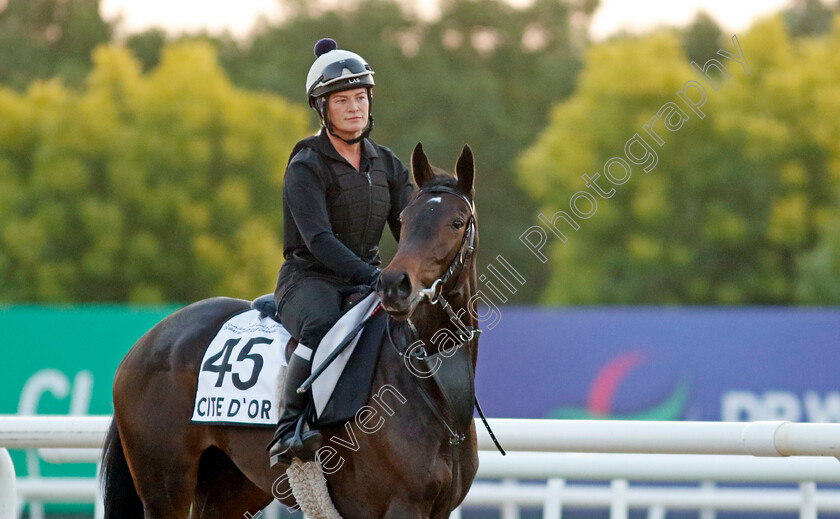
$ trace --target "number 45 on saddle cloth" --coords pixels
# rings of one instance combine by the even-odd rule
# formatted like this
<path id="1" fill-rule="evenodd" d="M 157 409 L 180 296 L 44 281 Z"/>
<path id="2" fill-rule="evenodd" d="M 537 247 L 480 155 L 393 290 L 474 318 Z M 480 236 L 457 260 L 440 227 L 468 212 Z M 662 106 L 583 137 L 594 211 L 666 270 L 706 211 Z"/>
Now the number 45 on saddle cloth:
<path id="1" fill-rule="evenodd" d="M 275 427 L 278 421 L 277 390 L 286 369 L 285 348 L 291 336 L 283 326 L 272 318 L 271 304 L 261 297 L 260 310 L 252 308 L 231 317 L 220 329 L 205 351 L 198 377 L 192 422 L 218 424 L 268 426 Z M 387 315 L 379 310 L 379 300 L 375 293 L 371 294 L 349 308 L 324 338 L 315 353 L 312 365 L 313 372 L 359 323 L 370 317 L 364 328 L 312 384 L 315 426 L 322 426 L 350 419 L 367 402 L 384 333 Z"/>

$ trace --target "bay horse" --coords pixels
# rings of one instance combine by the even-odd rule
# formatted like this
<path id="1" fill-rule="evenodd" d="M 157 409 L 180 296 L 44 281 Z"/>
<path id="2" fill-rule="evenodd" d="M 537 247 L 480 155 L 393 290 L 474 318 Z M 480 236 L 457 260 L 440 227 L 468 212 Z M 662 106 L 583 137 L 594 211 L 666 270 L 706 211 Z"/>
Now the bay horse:
<path id="1" fill-rule="evenodd" d="M 476 287 L 477 224 L 473 201 L 474 161 L 470 146 L 465 146 L 457 162 L 454 177 L 431 165 L 419 143 L 411 156 L 411 170 L 417 189 L 401 214 L 401 237 L 395 257 L 382 272 L 376 289 L 388 318 L 388 332 L 383 338 L 368 405 L 380 406 L 379 429 L 370 434 L 353 434 L 349 423 L 321 427 L 325 445 L 340 446 L 340 469 L 324 472 L 334 505 L 345 519 L 444 519 L 464 499 L 479 465 L 472 408 L 478 341 L 477 314 L 469 306 Z M 283 476 L 286 467 L 270 469 L 266 447 L 274 431 L 263 427 L 223 426 L 191 423 L 199 369 L 206 346 L 227 319 L 251 306 L 249 301 L 220 297 L 198 301 L 169 316 L 152 328 L 131 348 L 116 371 L 113 388 L 114 417 L 107 436 L 102 467 L 106 517 L 126 519 L 237 518 L 254 517 L 275 498 L 290 507 L 296 503 Z M 429 375 L 433 366 L 446 365 L 457 349 L 467 360 L 459 397 L 451 398 Z M 462 339 L 444 348 L 441 337 Z"/>

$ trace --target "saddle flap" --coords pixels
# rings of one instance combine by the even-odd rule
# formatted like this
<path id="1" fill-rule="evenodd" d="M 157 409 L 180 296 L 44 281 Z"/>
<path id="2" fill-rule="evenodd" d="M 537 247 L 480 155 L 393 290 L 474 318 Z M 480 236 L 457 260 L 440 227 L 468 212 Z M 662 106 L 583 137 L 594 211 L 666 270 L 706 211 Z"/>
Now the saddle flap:
<path id="1" fill-rule="evenodd" d="M 361 334 L 353 352 L 338 380 L 330 398 L 325 407 L 317 418 L 317 426 L 320 427 L 353 419 L 356 414 L 369 400 L 380 353 L 386 331 L 386 325 L 388 317 L 384 312 L 380 311 L 369 320 Z"/>
<path id="2" fill-rule="evenodd" d="M 375 312 L 379 304 L 379 299 L 375 293 L 371 292 L 365 299 L 343 314 L 339 320 L 327 333 L 321 341 L 312 358 L 312 367 L 313 371 L 319 367 L 351 332 L 368 316 Z M 317 417 L 321 419 L 327 404 L 331 397 L 346 365 L 352 357 L 362 335 L 365 335 L 363 330 L 352 341 L 321 374 L 312 387 L 312 396 Z"/>

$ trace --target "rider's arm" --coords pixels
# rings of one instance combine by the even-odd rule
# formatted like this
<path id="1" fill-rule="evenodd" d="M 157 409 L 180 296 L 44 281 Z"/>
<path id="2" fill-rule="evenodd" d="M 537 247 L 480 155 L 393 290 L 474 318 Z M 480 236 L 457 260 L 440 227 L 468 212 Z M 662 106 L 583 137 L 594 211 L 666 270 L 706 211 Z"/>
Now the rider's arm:
<path id="1" fill-rule="evenodd" d="M 391 208 L 388 217 L 388 223 L 392 233 L 397 242 L 399 242 L 401 225 L 399 219 L 400 212 L 404 209 L 414 188 L 411 182 L 409 171 L 396 156 L 392 156 L 393 163 L 392 168 L 393 178 L 389 180 Z"/>
<path id="2" fill-rule="evenodd" d="M 356 284 L 366 284 L 375 276 L 377 269 L 362 260 L 341 242 L 333 233 L 326 206 L 326 190 L 327 184 L 325 178 L 306 164 L 299 162 L 294 162 L 289 165 L 285 175 L 283 193 L 284 199 L 288 205 L 295 223 L 308 249 L 318 261 L 346 280 Z"/>

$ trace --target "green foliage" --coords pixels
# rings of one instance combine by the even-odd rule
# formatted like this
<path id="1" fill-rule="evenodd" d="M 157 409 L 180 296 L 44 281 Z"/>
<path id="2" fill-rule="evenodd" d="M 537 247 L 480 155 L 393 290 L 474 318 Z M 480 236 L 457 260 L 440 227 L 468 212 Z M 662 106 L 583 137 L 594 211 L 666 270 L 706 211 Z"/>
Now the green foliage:
<path id="1" fill-rule="evenodd" d="M 181 36 L 180 43 L 212 42 L 228 75 L 237 87 L 279 94 L 305 107 L 304 78 L 314 58 L 311 48 L 318 37 L 329 36 L 367 58 L 378 74 L 373 110 L 377 125 L 373 137 L 405 159 L 419 140 L 438 164 L 450 170 L 464 143 L 470 143 L 478 158 L 478 204 L 483 232 L 479 262 L 489 262 L 500 254 L 522 271 L 529 283 L 512 299 L 520 302 L 536 299 L 546 272 L 519 243 L 518 236 L 530 223 L 535 207 L 512 175 L 514 160 L 547 122 L 547 106 L 571 93 L 579 67 L 579 48 L 585 44 L 586 21 L 596 6 L 595 0 L 561 2 L 540 0 L 525 8 L 515 8 L 501 0 L 454 0 L 443 3 L 441 19 L 427 23 L 412 15 L 410 4 L 396 0 L 361 0 L 333 11 L 323 3 L 286 1 L 287 18 L 280 26 L 261 25 L 246 46 L 227 37 Z M 23 37 L 12 29 L 25 22 L 37 39 L 7 55 L 17 60 L 4 70 L 0 56 L 0 80 L 26 93 L 6 103 L 5 110 L 21 114 L 4 123 L 10 144 L 3 152 L 26 189 L 30 187 L 25 172 L 38 166 L 57 190 L 67 189 L 52 173 L 55 166 L 75 173 L 71 184 L 83 192 L 94 185 L 116 190 L 121 197 L 114 207 L 95 205 L 85 209 L 86 219 L 113 218 L 113 229 L 91 228 L 89 233 L 131 232 L 126 252 L 139 263 L 125 266 L 133 280 L 152 272 L 167 279 L 164 284 L 146 280 L 125 296 L 137 299 L 175 298 L 183 301 L 207 290 L 220 290 L 219 266 L 208 267 L 229 244 L 215 235 L 241 223 L 249 197 L 239 198 L 253 173 L 244 165 L 233 174 L 218 158 L 239 159 L 255 142 L 225 133 L 217 104 L 231 86 L 222 79 L 202 80 L 201 62 L 188 61 L 180 74 L 161 51 L 167 48 L 165 33 L 155 29 L 127 37 L 125 44 L 135 57 L 130 66 L 111 57 L 107 68 L 97 64 L 82 94 L 61 85 L 81 88 L 89 70 L 89 49 L 80 44 L 58 49 L 44 35 L 69 5 L 98 6 L 98 0 L 12 0 L 0 17 L 0 27 L 11 43 Z M 69 240 L 70 250 L 96 248 L 89 254 L 79 254 L 90 291 L 83 296 L 75 289 L 34 295 L 37 289 L 8 288 L 3 298 L 118 299 L 107 257 L 114 257 L 116 245 L 98 241 Z M 165 190 L 175 182 L 161 172 L 174 171 L 189 193 L 205 184 L 218 186 L 234 215 L 227 221 L 204 206 L 176 212 L 172 207 L 193 204 L 195 196 Z M 91 25 L 65 24 L 73 42 L 101 42 L 111 29 L 94 10 L 87 10 L 106 31 L 101 38 Z M 42 150 L 41 127 L 53 124 L 51 139 L 73 143 L 71 158 L 58 151 Z M 49 95 L 64 98 L 61 110 L 78 112 L 62 118 L 32 108 L 39 103 L 59 103 Z M 46 268 L 50 280 L 72 278 L 81 272 L 65 266 Z M 272 150 L 284 163 L 294 140 L 274 140 Z M 113 187 L 101 178 L 112 168 L 130 172 Z M 177 265 L 193 265 L 197 257 L 207 264 L 196 275 L 186 277 Z M 272 123 L 259 112 L 250 119 L 256 128 L 272 130 Z M 179 233 L 163 229 L 174 218 L 191 227 Z M 273 265 L 263 284 L 270 284 L 280 259 L 257 256 Z M 133 215 L 140 211 L 151 228 L 138 228 Z M 32 78 L 55 78 L 63 81 L 29 86 Z M 164 252 L 177 259 L 160 266 L 154 259 Z M 21 265 L 1 259 L 0 267 L 11 273 Z M 317 122 L 312 111 L 302 117 L 313 130 Z M 383 246 L 386 259 L 395 246 L 387 237 Z M 75 220 L 79 206 L 63 208 Z M 251 136 L 262 143 L 272 132 Z M 263 218 L 279 230 L 280 219 Z M 153 90 L 157 105 L 143 92 Z M 115 145 L 126 151 L 113 158 Z M 243 261 L 243 272 L 255 268 Z M 49 98 L 35 102 L 35 93 Z"/>
<path id="2" fill-rule="evenodd" d="M 125 45 L 142 65 L 144 70 L 149 70 L 157 65 L 163 49 L 167 42 L 166 33 L 161 29 L 155 29 L 153 28 L 140 33 L 129 35 L 125 41 Z"/>
<path id="3" fill-rule="evenodd" d="M 5 0 L 5 8 L 0 7 L 0 81 L 22 91 L 34 79 L 47 79 L 59 76 L 71 85 L 81 85 L 89 70 L 91 53 L 96 46 L 109 41 L 112 28 L 99 15 L 99 0 Z"/>
<path id="4" fill-rule="evenodd" d="M 691 25 L 683 31 L 681 36 L 682 44 L 682 48 L 687 58 L 691 61 L 695 61 L 703 63 L 717 52 L 725 42 L 722 38 L 722 32 L 718 24 L 711 16 L 704 12 L 698 12 Z"/>
<path id="5" fill-rule="evenodd" d="M 34 82 L 24 94 L 0 88 L 0 222 L 0 301 L 189 301 L 213 295 L 249 297 L 270 291 L 282 256 L 282 226 L 281 185 L 288 149 L 308 131 L 305 111 L 275 96 L 250 93 L 233 87 L 218 63 L 214 49 L 205 43 L 167 47 L 159 66 L 144 76 L 137 60 L 125 48 L 101 47 L 94 54 L 94 67 L 81 91 L 66 88 L 60 81 Z"/>
<path id="6" fill-rule="evenodd" d="M 787 23 L 790 33 L 795 36 L 824 34 L 830 31 L 833 15 L 839 12 L 837 3 L 833 2 L 835 5 L 828 6 L 824 0 L 793 0 L 791 7 L 782 13 Z"/>
<path id="7" fill-rule="evenodd" d="M 836 185 L 840 163 L 840 95 L 835 88 L 840 66 L 836 51 L 840 36 L 840 22 L 829 37 L 792 40 L 778 17 L 759 24 L 739 39 L 750 68 L 748 75 L 738 63 L 713 55 L 727 66 L 733 77 L 714 76 L 721 86 L 717 92 L 705 84 L 708 98 L 702 120 L 674 95 L 689 80 L 705 82 L 688 66 L 677 39 L 666 33 L 610 42 L 591 48 L 576 94 L 554 109 L 548 128 L 520 160 L 520 179 L 548 216 L 559 210 L 568 211 L 571 194 L 586 189 L 580 175 L 601 172 L 609 157 L 624 156 L 624 144 L 638 131 L 658 153 L 658 165 L 647 174 L 634 164 L 632 176 L 624 185 L 613 186 L 602 176 L 600 185 L 604 190 L 614 186 L 617 194 L 606 200 L 598 196 L 597 215 L 579 220 L 580 230 L 562 227 L 569 240 L 551 242 L 552 278 L 543 300 L 550 303 L 592 303 L 775 304 L 840 302 L 837 233 L 829 232 L 838 212 Z M 664 144 L 658 147 L 642 128 L 667 101 L 677 102 L 691 119 L 673 133 L 659 126 Z M 731 41 L 722 48 L 734 53 Z"/>
<path id="8" fill-rule="evenodd" d="M 0 146 L 0 301 L 189 301 L 210 295 L 249 297 L 271 290 L 281 258 L 281 183 L 286 160 L 294 142 L 317 126 L 313 112 L 305 110 L 304 79 L 314 57 L 310 49 L 319 37 L 329 36 L 367 59 L 376 71 L 374 138 L 405 159 L 420 140 L 436 164 L 450 169 L 464 142 L 476 150 L 482 265 L 501 253 L 528 281 L 512 301 L 557 303 L 830 304 L 840 303 L 840 95 L 835 84 L 840 74 L 840 19 L 830 20 L 837 7 L 814 0 L 799 0 L 777 18 L 764 21 L 739 38 L 751 71 L 714 53 L 734 46 L 711 18 L 701 13 L 687 29 L 612 40 L 588 49 L 582 72 L 580 55 L 595 0 L 537 0 L 519 9 L 502 0 L 445 0 L 440 18 L 423 22 L 403 0 L 356 0 L 336 11 L 317 1 L 285 0 L 286 20 L 278 25 L 262 24 L 245 44 L 227 37 L 183 36 L 173 45 L 159 29 L 127 37 L 124 48 L 96 47 L 109 40 L 113 28 L 98 15 L 99 0 L 7 0 L 0 14 Z M 599 172 L 598 186 L 617 190 L 609 200 L 596 195 L 597 212 L 576 231 L 560 220 L 566 244 L 548 232 L 550 261 L 543 266 L 518 239 L 540 213 L 570 212 L 570 196 L 587 189 L 580 175 Z M 624 144 L 637 132 L 655 147 L 659 163 L 647 174 L 636 164 L 628 182 L 614 187 L 602 175 L 607 159 L 624 155 Z M 689 80 L 703 82 L 688 62 L 704 63 L 712 57 L 726 64 L 733 77 L 714 76 L 721 89 L 707 88 L 701 119 L 674 94 Z M 642 128 L 668 100 L 679 104 L 689 119 L 677 132 L 657 126 L 665 142 L 658 147 Z M 395 245 L 385 243 L 385 259 Z"/>

